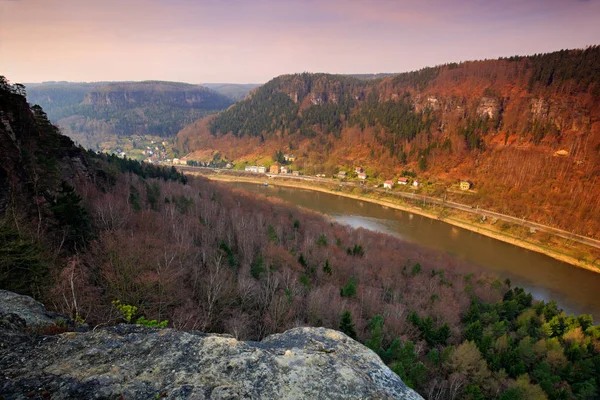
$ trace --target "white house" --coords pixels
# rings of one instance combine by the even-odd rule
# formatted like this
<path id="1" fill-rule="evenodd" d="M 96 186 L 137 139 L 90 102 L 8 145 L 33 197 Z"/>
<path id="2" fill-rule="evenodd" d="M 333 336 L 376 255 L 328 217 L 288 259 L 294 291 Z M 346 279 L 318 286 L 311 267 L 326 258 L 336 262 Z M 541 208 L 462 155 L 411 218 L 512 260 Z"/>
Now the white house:
<path id="1" fill-rule="evenodd" d="M 365 180 L 367 178 L 367 174 L 363 172 L 359 172 L 361 173 L 358 173 L 358 178 L 362 180 Z"/>
<path id="2" fill-rule="evenodd" d="M 391 189 L 393 186 L 394 182 L 391 180 L 386 180 L 383 185 L 384 188 Z"/>

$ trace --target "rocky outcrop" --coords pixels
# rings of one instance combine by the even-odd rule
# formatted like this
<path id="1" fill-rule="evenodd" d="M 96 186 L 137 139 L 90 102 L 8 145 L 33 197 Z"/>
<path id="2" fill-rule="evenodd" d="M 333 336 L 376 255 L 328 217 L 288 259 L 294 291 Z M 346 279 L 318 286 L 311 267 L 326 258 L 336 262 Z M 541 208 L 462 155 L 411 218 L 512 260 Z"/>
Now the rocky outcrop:
<path id="1" fill-rule="evenodd" d="M 20 295 L 9 291 L 0 290 L 0 329 L 11 330 L 21 330 L 27 328 L 33 328 L 42 327 L 55 324 L 55 319 L 60 316 L 49 312 L 45 309 L 44 305 L 27 296 Z"/>
<path id="2" fill-rule="evenodd" d="M 549 105 L 547 101 L 542 98 L 536 98 L 531 100 L 531 113 L 534 119 L 540 120 L 547 118 L 549 110 Z"/>
<path id="3" fill-rule="evenodd" d="M 479 104 L 477 108 L 477 115 L 482 118 L 486 117 L 490 119 L 495 119 L 499 117 L 500 111 L 500 105 L 498 99 L 490 97 L 482 97 Z"/>
<path id="4" fill-rule="evenodd" d="M 170 329 L 156 329 L 130 325 L 119 325 L 114 327 L 81 333 L 66 333 L 54 336 L 34 336 L 5 327 L 0 329 L 0 391 L 6 399 L 17 399 L 26 396 L 46 396 L 55 399 L 88 398 L 105 399 L 146 399 L 167 397 L 171 399 L 314 399 L 374 398 L 383 399 L 422 399 L 410 389 L 370 350 L 340 332 L 322 328 L 295 328 L 284 333 L 270 336 L 259 342 L 243 342 L 226 335 L 208 334 L 193 331 L 181 332 Z M 0 303 L 0 315 L 8 316 L 12 315 L 33 322 L 44 320 L 45 311 L 39 303 L 19 297 L 13 297 L 12 305 L 6 308 L 4 302 Z"/>
<path id="5" fill-rule="evenodd" d="M 133 107 L 144 105 L 166 104 L 172 107 L 191 107 L 211 109 L 222 109 L 231 105 L 231 101 L 225 97 L 202 86 L 170 82 L 133 82 L 129 83 L 112 83 L 95 88 L 86 94 L 82 105 L 99 105 L 104 106 L 109 105 L 127 107 Z"/>

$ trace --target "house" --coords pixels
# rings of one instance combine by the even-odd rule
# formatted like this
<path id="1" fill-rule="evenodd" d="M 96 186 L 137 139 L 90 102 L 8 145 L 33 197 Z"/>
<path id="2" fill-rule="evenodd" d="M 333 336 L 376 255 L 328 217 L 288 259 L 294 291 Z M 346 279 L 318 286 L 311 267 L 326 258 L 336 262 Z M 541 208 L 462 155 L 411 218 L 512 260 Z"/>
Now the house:
<path id="1" fill-rule="evenodd" d="M 361 173 L 358 173 L 358 178 L 362 180 L 365 180 L 367 178 L 367 174 L 363 172 L 359 172 Z"/>
<path id="2" fill-rule="evenodd" d="M 347 172 L 345 171 L 339 171 L 337 175 L 339 179 L 345 179 L 347 176 Z"/>
<path id="3" fill-rule="evenodd" d="M 472 184 L 470 181 L 465 180 L 461 180 L 460 183 L 460 189 L 464 191 L 466 191 L 470 189 Z"/>
<path id="4" fill-rule="evenodd" d="M 283 174 L 288 174 L 290 173 L 290 169 L 288 167 L 284 166 L 283 165 L 280 169 L 280 173 Z"/>
<path id="5" fill-rule="evenodd" d="M 356 173 L 359 174 L 363 172 L 363 169 L 360 167 L 356 167 L 355 170 Z"/>
<path id="6" fill-rule="evenodd" d="M 272 164 L 269 171 L 272 174 L 279 174 L 280 170 L 280 169 L 279 165 L 275 164 Z"/>
<path id="7" fill-rule="evenodd" d="M 301 174 L 301 172 L 296 170 L 292 172 L 292 175 L 295 176 L 300 176 Z"/>
<path id="8" fill-rule="evenodd" d="M 258 173 L 258 167 L 256 166 L 246 166 L 245 169 L 246 172 Z"/>
<path id="9" fill-rule="evenodd" d="M 386 180 L 383 185 L 384 188 L 390 189 L 392 188 L 394 183 L 393 182 L 392 180 Z"/>
<path id="10" fill-rule="evenodd" d="M 403 185 L 407 185 L 408 183 L 408 178 L 404 177 L 400 177 L 398 180 L 398 184 Z"/>
<path id="11" fill-rule="evenodd" d="M 258 173 L 262 173 L 262 174 L 266 173 L 266 167 L 262 166 L 259 166 L 257 170 Z"/>
<path id="12" fill-rule="evenodd" d="M 292 154 L 284 154 L 284 160 L 287 162 L 291 162 L 295 161 L 295 156 Z"/>
<path id="13" fill-rule="evenodd" d="M 180 161 L 179 158 L 173 158 L 172 163 L 174 165 L 178 165 Z"/>
<path id="14" fill-rule="evenodd" d="M 413 181 L 413 186 L 416 187 L 417 187 L 421 184 L 416 180 Z"/>
<path id="15" fill-rule="evenodd" d="M 554 156 L 559 156 L 564 157 L 569 155 L 569 152 L 563 149 L 559 150 L 554 153 Z"/>
<path id="16" fill-rule="evenodd" d="M 226 168 L 229 169 L 233 168 L 233 164 L 230 162 L 229 162 L 226 164 Z"/>

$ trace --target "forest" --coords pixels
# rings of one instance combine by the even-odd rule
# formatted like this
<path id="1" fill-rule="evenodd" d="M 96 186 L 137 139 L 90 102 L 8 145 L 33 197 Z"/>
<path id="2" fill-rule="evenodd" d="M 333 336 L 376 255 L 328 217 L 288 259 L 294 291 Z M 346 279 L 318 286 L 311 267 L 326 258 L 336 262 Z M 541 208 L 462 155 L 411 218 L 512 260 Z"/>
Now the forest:
<path id="1" fill-rule="evenodd" d="M 317 74 L 302 73 L 295 76 L 287 76 L 275 78 L 262 86 L 250 96 L 233 107 L 221 113 L 212 121 L 210 129 L 213 136 L 218 132 L 231 132 L 235 137 L 252 136 L 258 136 L 264 140 L 265 135 L 279 131 L 289 133 L 299 132 L 306 137 L 313 137 L 318 133 L 340 133 L 343 121 L 348 118 L 355 103 L 351 95 L 357 88 L 365 85 L 359 79 L 339 75 Z M 314 90 L 316 94 L 311 97 L 312 105 L 298 103 L 298 99 L 303 99 Z M 295 91 L 294 93 L 283 93 L 281 88 L 289 84 Z"/>
<path id="2" fill-rule="evenodd" d="M 554 303 L 538 301 L 508 281 L 471 272 L 469 266 L 450 256 L 417 246 L 387 235 L 337 224 L 318 214 L 275 200 L 238 191 L 205 179 L 186 177 L 172 169 L 163 169 L 78 148 L 52 125 L 41 108 L 30 109 L 18 88 L 4 80 L 0 81 L 0 106 L 6 122 L 1 126 L 0 177 L 8 183 L 0 194 L 0 288 L 34 296 L 53 310 L 70 317 L 74 325 L 104 326 L 126 321 L 176 329 L 228 333 L 237 338 L 255 340 L 297 326 L 322 326 L 340 330 L 374 350 L 404 381 L 428 399 L 594 399 L 600 396 L 600 329 L 588 315 L 568 316 Z M 6 125 L 18 140 L 10 140 Z M 21 146 L 18 153 L 6 145 Z"/>

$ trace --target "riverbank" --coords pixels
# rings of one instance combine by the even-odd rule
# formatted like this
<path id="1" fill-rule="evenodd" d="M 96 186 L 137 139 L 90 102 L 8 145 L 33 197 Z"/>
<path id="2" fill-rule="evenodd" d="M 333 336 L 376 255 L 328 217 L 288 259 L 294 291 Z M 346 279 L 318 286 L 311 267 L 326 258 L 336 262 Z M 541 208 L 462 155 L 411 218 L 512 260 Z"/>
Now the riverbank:
<path id="1" fill-rule="evenodd" d="M 185 171 L 189 174 L 202 176 L 216 181 L 235 182 L 244 182 L 262 184 L 268 181 L 270 185 L 296 188 L 321 192 L 369 202 L 383 206 L 416 214 L 432 219 L 436 219 L 461 228 L 523 248 L 543 254 L 565 263 L 600 274 L 600 267 L 598 255 L 593 254 L 593 250 L 587 246 L 570 242 L 552 235 L 533 232 L 517 225 L 504 222 L 500 224 L 482 220 L 477 214 L 466 212 L 437 205 L 415 205 L 398 198 L 391 198 L 382 193 L 370 192 L 356 193 L 360 188 L 347 188 L 352 192 L 344 191 L 344 187 L 325 187 L 326 183 L 311 182 L 282 178 L 270 178 L 238 175 L 222 173 L 213 173 L 193 172 Z M 329 186 L 333 186 L 330 182 Z"/>

